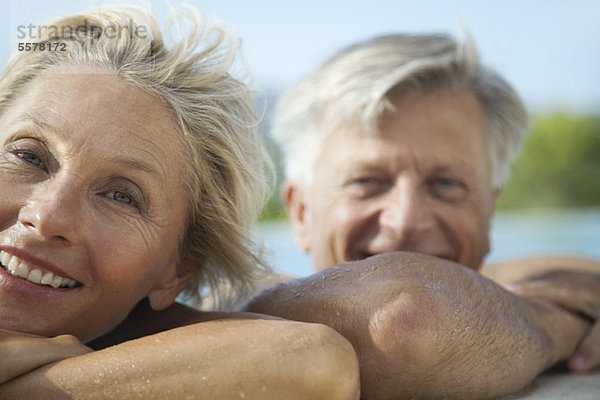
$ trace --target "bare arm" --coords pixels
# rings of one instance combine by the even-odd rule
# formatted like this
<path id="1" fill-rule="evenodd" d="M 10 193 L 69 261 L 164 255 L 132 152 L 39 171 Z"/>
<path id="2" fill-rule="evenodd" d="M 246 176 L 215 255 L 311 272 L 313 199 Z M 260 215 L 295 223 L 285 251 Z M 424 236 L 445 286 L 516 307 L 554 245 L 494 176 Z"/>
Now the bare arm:
<path id="1" fill-rule="evenodd" d="M 591 258 L 572 255 L 544 255 L 542 256 L 533 256 L 507 260 L 486 264 L 480 269 L 481 273 L 499 284 L 506 286 L 548 272 L 560 270 L 565 270 L 586 273 L 600 273 L 600 260 L 596 260 Z"/>
<path id="2" fill-rule="evenodd" d="M 533 303 L 513 295 L 479 274 L 460 265 L 423 255 L 404 253 L 388 253 L 361 261 L 334 266 L 310 277 L 283 283 L 264 292 L 249 304 L 246 309 L 292 319 L 323 323 L 333 327 L 351 341 L 358 354 L 361 371 L 361 389 L 364 397 L 369 399 L 404 398 L 493 398 L 516 392 L 532 381 L 537 374 L 570 354 L 588 327 L 584 321 L 554 306 Z"/>
<path id="3" fill-rule="evenodd" d="M 514 293 L 525 298 L 545 300 L 571 311 L 585 316 L 595 323 L 569 360 L 568 365 L 571 370 L 581 372 L 600 366 L 600 261 L 589 258 L 571 255 L 546 255 L 503 261 L 487 265 L 482 268 L 482 273 L 501 284 Z"/>
<path id="4" fill-rule="evenodd" d="M 56 361 L 86 353 L 92 351 L 74 337 L 69 335 L 64 335 L 52 338 L 46 338 L 40 336 L 0 329 L 0 384 L 42 366 Z"/>
<path id="5" fill-rule="evenodd" d="M 229 319 L 199 323 L 131 341 L 91 353 L 57 362 L 20 377 L 0 386 L 0 398 L 55 399 L 86 399 L 90 398 L 123 399 L 135 398 L 154 399 L 196 397 L 215 399 L 243 398 L 248 399 L 357 399 L 359 395 L 357 362 L 351 345 L 333 330 L 322 325 L 273 320 L 246 319 Z"/>

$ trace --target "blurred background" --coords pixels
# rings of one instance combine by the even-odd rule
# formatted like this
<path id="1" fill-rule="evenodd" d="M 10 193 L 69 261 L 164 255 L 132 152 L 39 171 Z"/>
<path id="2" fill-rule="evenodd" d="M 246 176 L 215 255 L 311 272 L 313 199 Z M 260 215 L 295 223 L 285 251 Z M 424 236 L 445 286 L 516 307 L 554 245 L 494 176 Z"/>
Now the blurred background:
<path id="1" fill-rule="evenodd" d="M 335 52 L 358 40 L 391 32 L 443 32 L 455 34 L 466 28 L 474 38 L 484 61 L 501 72 L 522 96 L 532 116 L 531 130 L 520 156 L 513 166 L 513 174 L 500 198 L 492 229 L 492 250 L 487 260 L 495 260 L 543 252 L 568 253 L 600 257 L 600 2 L 593 0 L 546 1 L 510 0 L 493 4 L 474 0 L 432 1 L 420 2 L 399 0 L 339 1 L 325 0 L 282 1 L 251 0 L 186 1 L 195 6 L 210 20 L 223 22 L 241 41 L 246 67 L 252 76 L 261 109 L 265 110 L 264 125 L 265 137 L 269 142 L 269 119 L 272 108 L 280 93 Z M 17 49 L 19 27 L 39 24 L 57 16 L 111 3 L 127 3 L 150 7 L 163 19 L 167 14 L 171 3 L 165 1 L 31 0 L 0 0 L 0 64 L 3 68 L 9 54 Z M 311 270 L 309 257 L 296 250 L 276 188 L 256 233 L 263 237 L 273 265 L 285 272 L 306 276 Z M 268 143 L 276 162 L 279 156 L 277 150 Z"/>

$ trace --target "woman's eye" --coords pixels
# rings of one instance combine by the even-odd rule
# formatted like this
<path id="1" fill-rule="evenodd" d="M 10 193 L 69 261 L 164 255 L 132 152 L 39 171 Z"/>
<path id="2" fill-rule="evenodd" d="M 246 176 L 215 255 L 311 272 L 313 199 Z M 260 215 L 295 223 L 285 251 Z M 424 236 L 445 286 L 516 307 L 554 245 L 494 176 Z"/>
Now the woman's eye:
<path id="1" fill-rule="evenodd" d="M 145 212 L 147 203 L 146 203 L 144 194 L 134 182 L 121 178 L 114 178 L 105 183 L 104 190 L 100 190 L 98 194 L 111 201 L 112 203 L 117 202 L 117 204 L 132 208 L 139 212 Z"/>
<path id="2" fill-rule="evenodd" d="M 125 194 L 121 192 L 117 191 L 111 193 L 111 196 L 113 200 L 129 205 L 131 205 L 135 202 L 132 198 Z"/>
<path id="3" fill-rule="evenodd" d="M 24 160 L 26 162 L 31 164 L 35 166 L 40 166 L 42 165 L 42 161 L 40 158 L 33 154 L 28 152 L 17 152 L 17 156 Z"/>

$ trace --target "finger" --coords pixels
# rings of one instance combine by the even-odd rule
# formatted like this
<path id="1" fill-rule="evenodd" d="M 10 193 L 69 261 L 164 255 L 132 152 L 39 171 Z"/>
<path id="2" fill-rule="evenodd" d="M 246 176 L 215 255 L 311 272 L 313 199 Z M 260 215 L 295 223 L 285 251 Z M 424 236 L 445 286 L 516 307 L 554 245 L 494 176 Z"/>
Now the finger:
<path id="1" fill-rule="evenodd" d="M 595 323 L 588 334 L 579 345 L 574 355 L 570 359 L 568 363 L 569 369 L 576 372 L 585 372 L 600 365 L 600 321 Z"/>
<path id="2" fill-rule="evenodd" d="M 583 313 L 592 318 L 600 318 L 600 288 L 594 285 L 585 286 L 573 281 L 568 281 L 556 282 L 551 280 L 539 279 L 538 280 L 522 282 L 511 285 L 507 289 L 517 295 L 525 298 L 545 300 L 573 311 Z"/>

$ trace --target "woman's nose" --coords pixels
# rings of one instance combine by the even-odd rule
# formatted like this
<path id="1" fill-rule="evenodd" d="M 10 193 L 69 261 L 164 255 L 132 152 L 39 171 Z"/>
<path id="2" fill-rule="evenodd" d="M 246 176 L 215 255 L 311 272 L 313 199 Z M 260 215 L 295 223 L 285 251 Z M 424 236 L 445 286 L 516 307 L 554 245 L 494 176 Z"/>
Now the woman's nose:
<path id="1" fill-rule="evenodd" d="M 30 197 L 20 211 L 18 221 L 27 228 L 35 231 L 40 236 L 47 240 L 57 241 L 67 243 L 75 243 L 78 238 L 77 230 L 81 223 L 80 216 L 80 192 L 75 185 L 66 178 L 57 176 L 40 183 L 31 193 Z"/>

